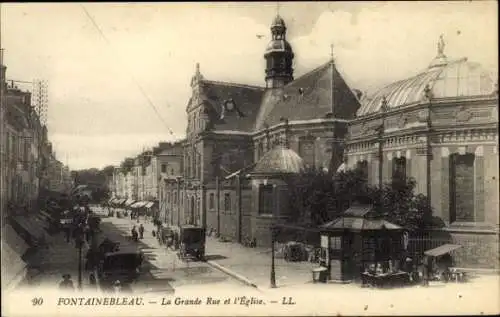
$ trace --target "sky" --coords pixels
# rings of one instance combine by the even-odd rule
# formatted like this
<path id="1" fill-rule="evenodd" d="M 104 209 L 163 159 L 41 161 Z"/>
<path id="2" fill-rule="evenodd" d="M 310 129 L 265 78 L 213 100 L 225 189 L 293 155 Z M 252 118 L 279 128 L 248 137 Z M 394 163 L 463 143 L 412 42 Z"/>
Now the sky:
<path id="1" fill-rule="evenodd" d="M 426 68 L 436 55 L 439 35 L 443 34 L 446 43 L 445 54 L 450 58 L 467 57 L 498 74 L 498 10 L 496 1 L 448 2 L 334 2 L 233 3 L 227 2 L 201 3 L 57 3 L 1 3 L 1 46 L 5 49 L 4 62 L 7 67 L 7 79 L 30 81 L 36 78 L 47 80 L 49 86 L 48 131 L 58 159 L 73 169 L 118 165 L 125 157 L 137 155 L 144 149 L 160 142 L 182 138 L 186 128 L 186 107 L 191 92 L 190 81 L 197 62 L 206 79 L 264 86 L 264 50 L 270 38 L 269 26 L 278 10 L 288 26 L 287 38 L 295 53 L 294 65 L 296 78 L 330 59 L 332 43 L 337 67 L 351 87 L 370 93 L 387 84 L 416 74 Z"/>

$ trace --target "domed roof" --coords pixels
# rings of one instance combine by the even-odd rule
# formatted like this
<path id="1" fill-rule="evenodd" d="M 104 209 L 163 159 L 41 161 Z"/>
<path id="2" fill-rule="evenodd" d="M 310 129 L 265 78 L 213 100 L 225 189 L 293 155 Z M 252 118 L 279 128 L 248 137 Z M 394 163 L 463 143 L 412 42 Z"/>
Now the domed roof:
<path id="1" fill-rule="evenodd" d="M 257 163 L 252 173 L 253 174 L 285 174 L 298 173 L 304 169 L 304 164 L 302 159 L 297 153 L 290 149 L 284 146 L 278 146 L 273 149 L 267 152 Z"/>
<path id="2" fill-rule="evenodd" d="M 453 98 L 458 98 L 490 95 L 496 90 L 494 77 L 492 73 L 484 70 L 479 63 L 470 62 L 465 58 L 453 61 L 448 61 L 445 56 L 437 56 L 426 70 L 417 75 L 404 80 L 398 81 L 383 88 L 374 94 L 365 98 L 362 101 L 362 105 L 357 112 L 357 116 L 361 116 L 375 113 L 380 111 L 383 100 L 386 97 L 388 110 L 403 106 L 420 103 L 425 97 L 425 90 L 427 86 L 431 89 L 431 92 L 434 99 Z"/>

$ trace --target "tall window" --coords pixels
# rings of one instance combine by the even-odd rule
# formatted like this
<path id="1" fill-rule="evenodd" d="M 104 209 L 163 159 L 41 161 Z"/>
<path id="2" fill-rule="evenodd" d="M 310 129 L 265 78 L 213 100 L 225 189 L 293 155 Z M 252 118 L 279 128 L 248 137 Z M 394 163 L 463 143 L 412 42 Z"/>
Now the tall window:
<path id="1" fill-rule="evenodd" d="M 263 156 L 264 152 L 264 146 L 262 142 L 259 142 L 258 144 L 257 155 L 257 159 L 259 159 Z"/>
<path id="2" fill-rule="evenodd" d="M 361 161 L 358 161 L 356 165 L 356 169 L 357 169 L 361 172 L 363 177 L 365 180 L 366 182 L 368 179 L 368 162 L 365 160 Z"/>
<path id="3" fill-rule="evenodd" d="M 476 221 L 474 206 L 475 199 L 474 198 L 474 166 L 475 156 L 472 154 L 458 155 L 460 154 L 455 154 L 450 157 L 450 209 L 451 213 L 450 222 L 472 222 Z"/>
<path id="4" fill-rule="evenodd" d="M 405 156 L 400 158 L 395 158 L 393 159 L 392 168 L 392 180 L 393 182 L 400 181 L 405 181 L 406 179 L 406 160 Z"/>
<path id="5" fill-rule="evenodd" d="M 211 210 L 215 209 L 215 195 L 214 193 L 210 193 L 209 198 L 209 209 Z"/>
<path id="6" fill-rule="evenodd" d="M 224 196 L 224 210 L 226 211 L 230 211 L 231 209 L 231 198 L 230 193 L 225 193 Z"/>
<path id="7" fill-rule="evenodd" d="M 177 204 L 177 191 L 174 191 L 173 194 L 173 203 L 176 204 Z"/>
<path id="8" fill-rule="evenodd" d="M 273 192 L 273 186 L 271 185 L 261 185 L 259 189 L 259 214 L 273 214 L 273 205 L 274 201 Z"/>
<path id="9" fill-rule="evenodd" d="M 161 173 L 166 173 L 167 171 L 167 165 L 165 164 L 161 164 Z"/>
<path id="10" fill-rule="evenodd" d="M 303 159 L 305 166 L 311 167 L 314 166 L 315 160 L 315 153 L 314 140 L 311 138 L 303 138 L 299 140 L 299 156 Z"/>

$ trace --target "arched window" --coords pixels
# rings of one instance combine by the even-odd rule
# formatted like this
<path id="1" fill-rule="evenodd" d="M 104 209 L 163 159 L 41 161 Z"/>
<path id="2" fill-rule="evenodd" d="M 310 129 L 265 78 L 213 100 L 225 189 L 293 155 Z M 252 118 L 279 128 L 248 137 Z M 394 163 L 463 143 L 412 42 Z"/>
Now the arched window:
<path id="1" fill-rule="evenodd" d="M 392 164 L 392 182 L 401 182 L 406 181 L 406 159 L 405 157 L 402 157 L 398 158 L 394 158 Z"/>

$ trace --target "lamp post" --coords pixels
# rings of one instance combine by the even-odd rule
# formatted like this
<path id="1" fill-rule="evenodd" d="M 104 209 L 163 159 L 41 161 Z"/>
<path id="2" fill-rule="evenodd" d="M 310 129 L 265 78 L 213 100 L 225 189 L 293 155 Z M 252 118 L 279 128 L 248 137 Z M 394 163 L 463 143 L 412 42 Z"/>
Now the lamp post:
<path id="1" fill-rule="evenodd" d="M 276 208 L 277 209 L 275 190 L 277 185 L 273 185 L 273 220 L 272 218 L 273 223 L 271 227 L 271 263 L 270 282 L 271 288 L 277 288 L 276 283 L 275 262 L 275 246 L 277 231 L 276 222 L 275 224 L 275 219 L 277 212 Z M 264 184 L 267 185 L 267 180 L 268 179 L 264 180 Z"/>
<path id="2" fill-rule="evenodd" d="M 83 237 L 83 233 L 82 229 L 80 225 L 79 224 L 76 231 L 75 240 L 75 246 L 78 250 L 78 289 L 81 290 L 82 288 L 82 257 Z"/>
<path id="3" fill-rule="evenodd" d="M 274 225 L 271 228 L 271 263 L 270 282 L 271 288 L 276 288 L 276 282 L 275 263 L 275 243 L 276 229 Z"/>

